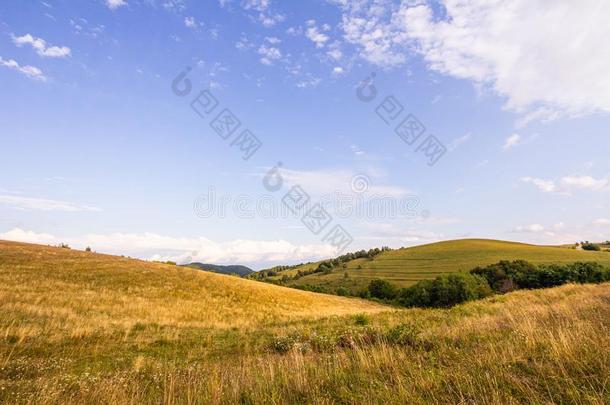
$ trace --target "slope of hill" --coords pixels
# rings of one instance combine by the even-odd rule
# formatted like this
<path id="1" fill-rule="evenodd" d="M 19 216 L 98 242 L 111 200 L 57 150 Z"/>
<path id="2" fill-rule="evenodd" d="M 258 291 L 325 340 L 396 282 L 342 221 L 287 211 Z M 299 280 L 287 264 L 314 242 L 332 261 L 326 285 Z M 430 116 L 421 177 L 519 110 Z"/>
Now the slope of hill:
<path id="1" fill-rule="evenodd" d="M 89 404 L 178 403 L 483 403 L 609 403 L 608 378 L 610 367 L 610 285 L 569 285 L 550 290 L 522 291 L 462 305 L 449 310 L 396 310 L 363 301 L 316 294 L 186 268 L 55 248 L 0 241 L 0 403 Z"/>
<path id="2" fill-rule="evenodd" d="M 475 267 L 492 264 L 502 260 L 526 260 L 535 264 L 570 263 L 581 261 L 593 261 L 610 266 L 610 252 L 595 252 L 572 249 L 564 247 L 540 246 L 504 241 L 477 239 L 466 239 L 441 242 L 426 245 L 383 252 L 371 259 L 356 259 L 333 268 L 331 272 L 326 274 L 321 272 L 298 277 L 299 271 L 306 273 L 316 268 L 321 262 L 308 264 L 281 271 L 269 279 L 279 281 L 283 279 L 287 286 L 317 286 L 329 291 L 335 291 L 341 286 L 354 293 L 367 286 L 370 281 L 375 278 L 385 279 L 400 286 L 408 286 L 423 279 L 434 278 L 441 274 L 470 270 Z"/>
<path id="3" fill-rule="evenodd" d="M 58 248 L 0 241 L 0 292 L 4 303 L 8 303 L 23 317 L 35 324 L 48 318 L 64 317 L 67 324 L 87 330 L 104 324 L 129 326 L 139 322 L 149 322 L 161 325 L 187 325 L 203 327 L 238 327 L 315 316 L 321 317 L 363 311 L 375 311 L 382 308 L 366 301 L 342 299 L 338 297 L 304 292 L 233 277 L 176 266 Z"/>
<path id="4" fill-rule="evenodd" d="M 209 271 L 222 274 L 235 274 L 244 277 L 250 274 L 254 273 L 254 271 L 248 267 L 241 265 L 223 265 L 207 264 L 196 262 L 183 266 L 197 269 L 205 271 Z"/>

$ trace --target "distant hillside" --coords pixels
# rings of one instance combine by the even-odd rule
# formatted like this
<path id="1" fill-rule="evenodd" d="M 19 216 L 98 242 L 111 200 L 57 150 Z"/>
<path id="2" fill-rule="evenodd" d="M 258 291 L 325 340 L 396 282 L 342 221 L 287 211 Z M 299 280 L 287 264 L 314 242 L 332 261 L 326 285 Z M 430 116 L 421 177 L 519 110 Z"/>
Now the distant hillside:
<path id="1" fill-rule="evenodd" d="M 368 285 L 373 278 L 385 279 L 399 286 L 409 286 L 420 280 L 434 278 L 438 275 L 461 271 L 468 271 L 475 267 L 492 264 L 502 260 L 526 260 L 535 264 L 571 263 L 579 261 L 591 261 L 610 266 L 610 252 L 604 251 L 598 252 L 578 250 L 568 247 L 539 246 L 507 241 L 476 239 L 447 241 L 425 245 L 382 252 L 372 258 L 361 258 L 342 263 L 324 271 L 315 272 L 323 262 L 311 263 L 282 270 L 273 269 L 270 277 L 262 278 L 268 271 L 262 271 L 249 277 L 280 283 L 294 287 L 319 288 L 325 291 L 334 292 L 341 287 L 352 293 L 356 293 Z"/>
<path id="2" fill-rule="evenodd" d="M 189 267 L 201 270 L 213 272 L 223 274 L 236 274 L 243 277 L 255 272 L 253 270 L 245 266 L 239 265 L 221 265 L 207 264 L 196 262 L 185 265 L 185 267 Z"/>

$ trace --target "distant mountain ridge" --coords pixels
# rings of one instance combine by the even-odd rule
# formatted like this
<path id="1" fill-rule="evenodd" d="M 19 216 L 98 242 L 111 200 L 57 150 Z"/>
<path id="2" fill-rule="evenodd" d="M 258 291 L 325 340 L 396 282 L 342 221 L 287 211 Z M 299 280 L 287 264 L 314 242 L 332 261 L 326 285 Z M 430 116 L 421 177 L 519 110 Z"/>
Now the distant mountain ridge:
<path id="1" fill-rule="evenodd" d="M 183 266 L 185 267 L 189 267 L 205 271 L 209 271 L 222 274 L 236 274 L 240 276 L 240 277 L 244 277 L 255 272 L 251 268 L 241 265 L 223 265 L 207 264 L 198 262 L 194 262 Z"/>

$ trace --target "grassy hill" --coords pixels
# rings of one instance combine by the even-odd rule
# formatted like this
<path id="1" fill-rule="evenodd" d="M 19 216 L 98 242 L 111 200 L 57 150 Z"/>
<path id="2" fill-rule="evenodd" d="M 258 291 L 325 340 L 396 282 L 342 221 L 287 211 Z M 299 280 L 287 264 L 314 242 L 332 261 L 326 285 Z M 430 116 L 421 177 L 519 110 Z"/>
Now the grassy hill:
<path id="1" fill-rule="evenodd" d="M 315 294 L 223 275 L 174 266 L 62 249 L 0 241 L 0 403 L 83 404 L 266 403 L 521 403 L 606 403 L 610 402 L 610 285 L 569 285 L 550 290 L 522 291 L 444 310 L 393 309 L 365 301 Z"/>
<path id="2" fill-rule="evenodd" d="M 286 274 L 290 279 L 285 282 L 289 286 L 319 286 L 331 292 L 342 286 L 354 294 L 366 286 L 373 278 L 382 278 L 405 287 L 423 279 L 434 278 L 438 275 L 461 271 L 467 271 L 475 267 L 492 264 L 502 260 L 512 260 L 523 259 L 535 264 L 570 263 L 581 261 L 593 261 L 610 266 L 610 252 L 595 252 L 572 249 L 567 247 L 541 246 L 494 240 L 467 239 L 435 243 L 426 245 L 383 252 L 371 259 L 356 259 L 334 268 L 330 274 L 315 273 L 298 278 L 293 278 L 298 272 L 315 269 L 321 262 L 308 264 L 277 272 L 277 275 L 269 278 L 275 280 L 282 280 Z"/>
<path id="3" fill-rule="evenodd" d="M 209 271 L 222 274 L 230 274 L 238 275 L 244 277 L 250 274 L 254 273 L 254 271 L 246 266 L 238 265 L 223 265 L 207 264 L 196 262 L 185 265 L 183 266 L 188 267 L 205 271 Z"/>

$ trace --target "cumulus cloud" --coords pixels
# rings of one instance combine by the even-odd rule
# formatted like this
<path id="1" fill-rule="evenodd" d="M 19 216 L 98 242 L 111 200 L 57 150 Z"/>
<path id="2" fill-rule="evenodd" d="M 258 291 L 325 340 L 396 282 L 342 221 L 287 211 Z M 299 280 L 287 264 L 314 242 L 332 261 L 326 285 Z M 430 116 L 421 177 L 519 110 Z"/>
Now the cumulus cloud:
<path id="1" fill-rule="evenodd" d="M 4 60 L 0 55 L 0 65 L 16 71 L 22 74 L 31 79 L 46 82 L 47 78 L 39 68 L 29 65 L 21 65 L 13 59 Z"/>
<path id="2" fill-rule="evenodd" d="M 127 5 L 127 2 L 124 0 L 106 0 L 106 5 L 109 9 L 114 10 L 126 5 Z"/>
<path id="3" fill-rule="evenodd" d="M 261 57 L 260 62 L 266 65 L 273 65 L 274 61 L 278 60 L 282 57 L 282 53 L 278 48 L 267 44 L 263 44 L 259 47 L 258 52 Z"/>
<path id="4" fill-rule="evenodd" d="M 317 48 L 323 48 L 328 40 L 329 40 L 329 36 L 324 33 L 324 31 L 327 31 L 331 28 L 327 25 L 325 25 L 321 28 L 317 26 L 315 20 L 310 20 L 306 22 L 308 26 L 305 32 L 306 37 L 310 40 L 315 44 Z"/>
<path id="5" fill-rule="evenodd" d="M 343 11 L 341 22 L 341 27 L 346 41 L 357 46 L 359 50 L 359 55 L 364 59 L 383 68 L 389 68 L 401 65 L 408 59 L 404 41 L 404 36 L 395 24 L 390 24 L 394 14 L 398 12 L 398 9 L 392 0 L 360 0 L 356 1 L 350 0 L 333 0 Z"/>
<path id="6" fill-rule="evenodd" d="M 242 7 L 246 10 L 250 10 L 258 12 L 258 14 L 256 18 L 264 27 L 269 28 L 274 26 L 280 22 L 285 21 L 285 15 L 275 12 L 270 9 L 271 1 L 269 0 L 243 0 L 242 3 Z"/>
<path id="7" fill-rule="evenodd" d="M 154 233 L 127 233 L 91 234 L 75 237 L 62 237 L 46 233 L 39 233 L 15 228 L 4 233 L 0 233 L 0 239 L 32 243 L 56 245 L 60 243 L 66 243 L 72 247 L 82 249 L 88 246 L 99 252 L 115 254 L 121 254 L 148 260 L 173 261 L 180 263 L 189 263 L 194 261 L 224 264 L 245 264 L 249 265 L 317 260 L 334 256 L 336 252 L 332 246 L 323 244 L 303 245 L 296 245 L 284 240 L 235 240 L 220 242 L 203 237 L 177 237 L 165 236 Z"/>
<path id="8" fill-rule="evenodd" d="M 197 28 L 200 24 L 194 17 L 190 16 L 184 18 L 184 23 L 187 28 L 191 28 L 193 29 Z"/>
<path id="9" fill-rule="evenodd" d="M 25 45 L 29 45 L 36 51 L 38 55 L 45 57 L 60 58 L 70 56 L 71 52 L 70 48 L 63 46 L 60 47 L 56 46 L 48 46 L 44 39 L 35 37 L 30 34 L 26 34 L 19 37 L 12 35 L 12 39 L 14 44 L 19 47 Z"/>
<path id="10" fill-rule="evenodd" d="M 523 114 L 522 126 L 533 120 L 551 120 L 563 116 L 570 116 L 610 111 L 610 53 L 599 51 L 607 48 L 607 40 L 610 36 L 610 2 L 595 0 L 572 1 L 568 0 L 547 1 L 543 0 L 441 0 L 437 3 L 427 0 L 395 3 L 390 0 L 333 0 L 343 9 L 342 26 L 346 40 L 359 47 L 361 56 L 372 63 L 385 67 L 402 65 L 412 53 L 421 55 L 431 69 L 456 78 L 467 79 L 489 88 L 507 99 L 506 108 Z"/>
<path id="11" fill-rule="evenodd" d="M 609 190 L 610 180 L 606 178 L 597 179 L 590 176 L 585 176 L 572 175 L 568 176 L 565 176 L 557 180 L 552 180 L 529 177 L 523 177 L 520 181 L 527 183 L 532 184 L 542 191 L 548 193 L 571 194 L 575 191 L 581 190 L 592 191 L 602 191 Z"/>
<path id="12" fill-rule="evenodd" d="M 340 66 L 335 66 L 332 71 L 333 75 L 338 76 L 340 76 L 344 74 L 345 72 L 344 68 Z"/>

